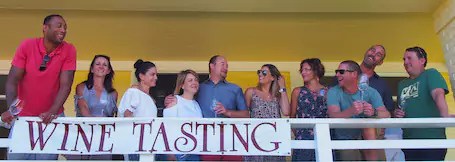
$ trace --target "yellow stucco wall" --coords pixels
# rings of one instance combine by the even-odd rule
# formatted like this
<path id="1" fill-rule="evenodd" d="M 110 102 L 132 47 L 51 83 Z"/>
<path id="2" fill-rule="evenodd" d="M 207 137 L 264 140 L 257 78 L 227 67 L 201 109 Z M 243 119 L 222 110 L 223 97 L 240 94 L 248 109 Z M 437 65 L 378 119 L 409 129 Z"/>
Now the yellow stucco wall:
<path id="1" fill-rule="evenodd" d="M 225 55 L 232 61 L 297 61 L 309 57 L 317 57 L 324 61 L 333 61 L 349 59 L 360 60 L 366 49 L 373 44 L 382 43 L 387 47 L 388 55 L 385 61 L 401 61 L 401 55 L 406 47 L 418 45 L 422 46 L 430 53 L 429 58 L 432 62 L 443 62 L 442 52 L 439 40 L 433 29 L 433 20 L 430 13 L 383 13 L 379 14 L 369 13 L 215 13 L 193 12 L 158 12 L 70 11 L 22 10 L 12 10 L 0 9 L 0 22 L 4 22 L 0 27 L 2 34 L 0 38 L 0 59 L 11 59 L 14 52 L 20 41 L 29 37 L 37 37 L 42 35 L 41 29 L 42 19 L 50 13 L 61 13 L 65 18 L 68 25 L 68 32 L 66 40 L 74 44 L 78 51 L 78 60 L 91 60 L 94 54 L 102 53 L 110 55 L 113 60 L 128 60 L 133 61 L 139 58 L 150 60 L 183 60 L 206 61 L 214 54 L 220 53 Z"/>
<path id="2" fill-rule="evenodd" d="M 299 61 L 304 58 L 317 57 L 324 61 L 339 61 L 347 59 L 360 60 L 366 48 L 373 44 L 380 43 L 386 45 L 388 55 L 385 62 L 400 62 L 404 49 L 410 46 L 419 45 L 425 48 L 429 54 L 429 61 L 444 63 L 440 42 L 433 28 L 433 20 L 430 14 L 368 14 L 340 13 L 208 13 L 192 12 L 188 13 L 176 12 L 123 12 L 101 11 L 56 11 L 32 10 L 10 10 L 0 9 L 0 22 L 4 22 L 0 27 L 2 34 L 0 38 L 0 60 L 11 60 L 14 52 L 21 40 L 31 37 L 38 37 L 42 35 L 41 30 L 42 18 L 51 13 L 59 13 L 65 16 L 68 23 L 68 32 L 66 40 L 74 44 L 78 50 L 78 60 L 91 60 L 94 54 L 102 53 L 110 55 L 113 61 L 133 61 L 140 57 L 146 60 L 198 60 L 207 61 L 210 56 L 217 53 L 221 53 L 227 56 L 230 61 Z M 257 76 L 254 71 L 248 72 L 231 71 L 228 80 L 241 86 L 244 90 L 248 87 L 255 86 L 257 81 Z M 119 101 L 125 90 L 131 85 L 131 71 L 116 71 L 114 86 L 119 92 Z M 86 79 L 87 71 L 81 70 L 76 72 L 74 84 L 69 98 L 65 104 L 67 116 L 74 116 L 74 104 L 73 99 L 75 85 Z M 450 112 L 455 114 L 455 104 L 452 93 L 447 96 Z M 447 156 L 447 160 L 455 160 L 455 150 L 450 150 Z M 448 138 L 455 138 L 455 129 L 448 129 Z M 289 72 L 284 72 L 289 86 L 291 81 Z M 403 72 L 403 67 L 394 67 L 395 72 Z M 288 87 L 289 92 L 293 87 Z"/>

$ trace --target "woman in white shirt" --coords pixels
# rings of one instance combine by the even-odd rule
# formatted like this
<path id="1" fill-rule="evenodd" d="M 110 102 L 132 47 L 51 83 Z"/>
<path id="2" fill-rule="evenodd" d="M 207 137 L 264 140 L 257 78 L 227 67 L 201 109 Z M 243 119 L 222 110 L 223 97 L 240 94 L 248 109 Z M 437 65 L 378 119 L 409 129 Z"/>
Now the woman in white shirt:
<path id="1" fill-rule="evenodd" d="M 118 109 L 120 117 L 150 117 L 157 118 L 157 108 L 153 99 L 151 95 L 150 88 L 156 86 L 157 76 L 157 69 L 154 63 L 148 61 L 144 61 L 139 58 L 134 65 L 135 70 L 135 75 L 138 82 L 138 85 L 132 88 L 129 88 L 124 94 L 122 98 Z M 139 161 L 139 155 L 135 154 L 125 156 L 125 160 L 135 161 Z"/>
<path id="2" fill-rule="evenodd" d="M 180 72 L 177 77 L 176 86 L 174 93 L 176 96 L 176 102 L 169 104 L 167 108 L 163 111 L 163 117 L 174 117 L 195 118 L 202 118 L 202 113 L 199 105 L 194 99 L 195 94 L 198 92 L 199 86 L 199 79 L 197 73 L 194 71 L 189 69 Z M 168 160 L 189 161 L 200 161 L 199 155 L 187 154 L 178 154 L 174 156 L 171 155 Z"/>

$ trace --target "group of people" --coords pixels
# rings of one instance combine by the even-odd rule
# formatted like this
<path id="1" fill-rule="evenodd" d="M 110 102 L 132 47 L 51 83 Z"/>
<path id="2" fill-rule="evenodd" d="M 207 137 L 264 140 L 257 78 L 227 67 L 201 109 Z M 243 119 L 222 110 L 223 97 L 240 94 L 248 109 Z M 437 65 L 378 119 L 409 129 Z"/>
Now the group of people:
<path id="1" fill-rule="evenodd" d="M 211 57 L 208 64 L 209 70 L 209 79 L 201 82 L 196 72 L 190 69 L 184 70 L 178 74 L 174 93 L 165 98 L 163 117 L 212 118 L 280 118 L 285 115 L 294 118 L 395 118 L 450 117 L 445 97 L 448 92 L 447 84 L 440 73 L 435 69 L 426 69 L 427 53 L 420 46 L 406 49 L 403 57 L 404 65 L 409 77 L 400 82 L 398 90 L 398 106 L 394 105 L 390 89 L 385 81 L 375 72 L 375 68 L 383 63 L 387 50 L 381 45 L 374 45 L 366 51 L 361 65 L 354 61 L 348 60 L 341 62 L 336 70 L 336 84 L 330 87 L 320 82 L 326 71 L 320 59 L 314 58 L 304 59 L 299 66 L 304 85 L 293 89 L 290 101 L 287 94 L 285 78 L 281 74 L 277 67 L 271 64 L 265 64 L 257 71 L 258 79 L 257 86 L 248 88 L 244 93 L 239 86 L 227 81 L 228 61 L 224 56 L 218 55 Z M 43 37 L 24 40 L 18 48 L 12 62 L 6 85 L 6 97 L 8 108 L 17 98 L 25 103 L 18 116 L 39 116 L 46 124 L 63 115 L 63 104 L 70 93 L 76 66 L 76 51 L 74 46 L 64 41 L 67 24 L 61 15 L 49 15 L 43 21 Z M 123 95 L 117 108 L 118 93 L 113 86 L 114 70 L 107 55 L 96 55 L 91 63 L 87 80 L 77 85 L 75 99 L 76 115 L 80 117 L 157 117 L 157 107 L 149 89 L 155 86 L 158 79 L 157 65 L 149 61 L 137 60 L 134 65 L 137 84 L 131 86 Z M 401 128 L 376 129 L 372 127 L 361 129 L 337 129 L 332 131 L 333 140 L 371 140 L 383 138 L 378 132 L 385 132 L 385 139 L 401 138 Z M 447 149 L 406 149 L 400 150 L 385 150 L 387 160 L 439 160 L 444 160 Z M 285 161 L 285 156 L 263 156 L 201 155 L 180 154 L 164 157 L 169 160 L 186 160 L 197 161 L 201 160 L 218 161 L 224 160 L 241 161 Z M 445 128 L 411 128 L 404 128 L 402 137 L 406 139 L 445 139 Z M 333 155 L 336 160 L 379 160 L 378 150 L 336 150 Z M 56 160 L 58 155 L 50 154 L 16 154 L 9 153 L 8 160 Z M 315 161 L 315 150 L 293 150 L 292 161 Z M 301 140 L 309 140 L 314 138 L 313 129 L 293 129 L 295 138 Z M 67 159 L 111 159 L 112 155 L 91 155 L 85 156 L 67 155 Z M 9 123 L 15 118 L 8 110 L 1 114 L 2 121 Z M 367 78 L 368 87 L 359 86 L 361 76 Z M 125 160 L 138 160 L 139 155 L 126 155 Z"/>

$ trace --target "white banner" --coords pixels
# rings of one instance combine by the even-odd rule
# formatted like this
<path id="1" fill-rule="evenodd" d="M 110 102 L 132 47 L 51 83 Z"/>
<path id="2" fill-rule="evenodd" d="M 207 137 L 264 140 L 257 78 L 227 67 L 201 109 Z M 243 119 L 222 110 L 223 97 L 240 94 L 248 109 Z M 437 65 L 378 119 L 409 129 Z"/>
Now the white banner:
<path id="1" fill-rule="evenodd" d="M 79 118 L 70 117 L 59 118 L 47 125 L 42 123 L 38 117 L 20 117 L 14 125 L 10 149 L 11 153 L 43 153 L 66 154 L 147 154 L 151 153 L 164 154 L 178 154 L 183 153 L 215 155 L 276 155 L 289 156 L 291 151 L 290 143 L 291 137 L 290 123 L 285 119 L 229 119 L 221 118 L 209 119 L 181 118 Z"/>

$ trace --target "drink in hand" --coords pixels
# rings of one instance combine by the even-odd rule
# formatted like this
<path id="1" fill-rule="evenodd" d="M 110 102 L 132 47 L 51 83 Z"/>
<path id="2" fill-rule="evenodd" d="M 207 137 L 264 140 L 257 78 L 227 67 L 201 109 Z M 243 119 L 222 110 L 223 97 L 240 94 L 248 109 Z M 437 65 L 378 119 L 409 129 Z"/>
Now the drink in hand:
<path id="1" fill-rule="evenodd" d="M 15 99 L 11 105 L 10 106 L 8 110 L 9 113 L 14 116 L 15 119 L 17 116 L 22 110 L 24 106 L 24 102 L 23 101 L 19 99 Z M 12 126 L 14 121 L 14 119 L 12 123 L 9 123 L 11 124 L 1 121 L 0 126 L 5 127 L 5 128 L 10 129 Z"/>

